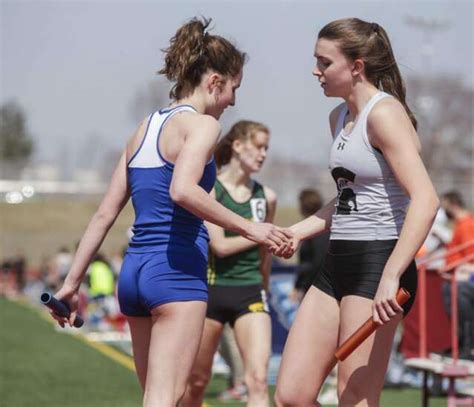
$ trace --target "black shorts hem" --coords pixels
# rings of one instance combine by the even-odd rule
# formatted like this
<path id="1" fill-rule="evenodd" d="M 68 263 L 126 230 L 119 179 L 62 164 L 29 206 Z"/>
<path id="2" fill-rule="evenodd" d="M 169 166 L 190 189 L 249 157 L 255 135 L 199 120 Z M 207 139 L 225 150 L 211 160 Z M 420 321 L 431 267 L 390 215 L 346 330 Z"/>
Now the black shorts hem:
<path id="1" fill-rule="evenodd" d="M 233 327 L 238 318 L 248 313 L 263 312 L 269 313 L 269 309 L 265 293 L 261 284 L 256 285 L 240 286 L 209 286 L 209 298 L 206 318 L 217 321 L 222 324 L 228 323 Z"/>
<path id="2" fill-rule="evenodd" d="M 339 301 L 344 297 L 351 295 L 373 300 L 376 294 L 386 263 L 396 244 L 397 240 L 381 241 L 330 241 L 329 249 L 323 266 L 316 275 L 312 285 Z M 412 307 L 415 299 L 417 288 L 417 274 L 416 263 L 412 261 L 400 278 L 400 286 L 406 289 L 412 296 L 402 307 L 406 316 Z"/>
<path id="3" fill-rule="evenodd" d="M 316 288 L 333 298 L 337 300 L 339 303 L 339 301 L 335 294 L 333 290 L 320 282 L 315 280 L 312 285 Z"/>

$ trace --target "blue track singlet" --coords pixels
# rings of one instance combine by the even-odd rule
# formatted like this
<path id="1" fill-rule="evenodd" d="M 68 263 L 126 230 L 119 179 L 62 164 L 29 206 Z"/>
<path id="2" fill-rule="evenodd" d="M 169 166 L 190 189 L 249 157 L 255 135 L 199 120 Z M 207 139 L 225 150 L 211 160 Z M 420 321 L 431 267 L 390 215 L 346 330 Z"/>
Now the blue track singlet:
<path id="1" fill-rule="evenodd" d="M 199 300 L 207 302 L 207 289 L 206 274 L 209 236 L 202 220 L 172 201 L 169 192 L 174 168 L 174 164 L 164 159 L 159 150 L 159 138 L 163 127 L 174 114 L 185 111 L 196 112 L 191 106 L 181 105 L 173 108 L 163 109 L 151 115 L 142 143 L 137 151 L 128 163 L 128 181 L 135 214 L 132 237 L 122 267 L 118 283 L 118 294 L 121 312 L 129 316 L 150 316 L 150 310 L 159 305 L 170 302 Z M 205 167 L 199 186 L 208 192 L 213 188 L 216 177 L 216 166 L 213 158 Z"/>

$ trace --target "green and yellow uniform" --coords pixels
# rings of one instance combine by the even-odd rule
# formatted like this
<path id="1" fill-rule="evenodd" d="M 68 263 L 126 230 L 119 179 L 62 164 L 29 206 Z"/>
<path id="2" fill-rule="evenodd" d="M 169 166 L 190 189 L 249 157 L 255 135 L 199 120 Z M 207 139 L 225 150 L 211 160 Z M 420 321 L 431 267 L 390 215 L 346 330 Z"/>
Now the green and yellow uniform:
<path id="1" fill-rule="evenodd" d="M 260 261 L 259 247 L 257 246 L 250 249 L 222 258 L 215 256 L 211 251 L 209 255 L 208 278 L 208 284 L 211 286 L 234 286 L 255 285 L 262 284 L 262 276 L 260 270 Z M 267 203 L 263 186 L 257 182 L 253 181 L 253 185 L 251 197 L 245 202 L 239 203 L 234 200 L 219 180 L 216 180 L 215 187 L 215 192 L 216 200 L 227 208 L 245 218 L 257 222 L 264 222 L 266 217 L 267 207 Z M 239 235 L 231 231 L 224 230 L 225 237 L 233 237 Z"/>

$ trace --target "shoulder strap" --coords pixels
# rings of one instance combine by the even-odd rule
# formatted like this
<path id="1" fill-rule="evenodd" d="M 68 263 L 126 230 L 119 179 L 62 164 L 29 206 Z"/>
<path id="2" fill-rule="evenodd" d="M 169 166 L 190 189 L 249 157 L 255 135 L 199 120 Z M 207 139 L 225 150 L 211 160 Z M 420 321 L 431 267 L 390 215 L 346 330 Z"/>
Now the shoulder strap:
<path id="1" fill-rule="evenodd" d="M 157 136 L 162 124 L 162 117 L 157 111 L 156 113 L 151 114 L 148 123 L 145 133 L 141 142 L 141 144 L 135 153 L 129 161 L 128 166 L 138 168 L 151 168 L 163 166 L 164 162 L 158 154 L 155 147 Z"/>
<path id="2" fill-rule="evenodd" d="M 370 143 L 369 138 L 367 132 L 367 122 L 368 116 L 375 105 L 379 101 L 385 98 L 390 97 L 394 97 L 387 93 L 381 91 L 373 97 L 365 108 L 364 107 L 363 117 L 361 117 L 362 127 L 362 136 L 365 143 L 368 147 L 376 151 L 383 156 L 383 154 L 381 150 L 375 147 Z"/>
<path id="3" fill-rule="evenodd" d="M 158 129 L 155 134 L 155 147 L 158 155 L 163 162 L 173 166 L 174 164 L 166 160 L 161 153 L 159 146 L 159 139 L 164 126 L 167 122 L 169 120 L 176 114 L 184 111 L 188 111 L 197 112 L 192 106 L 188 105 L 180 105 L 172 108 L 162 109 L 159 112 L 159 114 L 161 121 L 160 125 Z"/>
<path id="4" fill-rule="evenodd" d="M 341 109 L 339 113 L 339 114 L 336 127 L 335 129 L 335 133 L 333 134 L 333 138 L 337 138 L 336 137 L 344 127 L 344 121 L 347 114 L 348 110 L 347 104 L 344 104 Z"/>
<path id="5" fill-rule="evenodd" d="M 385 98 L 389 97 L 393 97 L 393 96 L 387 93 L 380 91 L 372 98 L 364 108 L 363 111 L 362 115 L 361 115 L 365 121 L 370 112 L 377 102 Z"/>
<path id="6" fill-rule="evenodd" d="M 222 202 L 223 199 L 226 193 L 226 191 L 223 186 L 221 182 L 216 178 L 215 184 L 214 185 L 215 193 L 215 197 L 218 202 Z"/>
<path id="7" fill-rule="evenodd" d="M 266 199 L 265 193 L 263 185 L 258 182 L 254 180 L 252 180 L 253 182 L 252 197 L 258 197 L 260 196 Z"/>

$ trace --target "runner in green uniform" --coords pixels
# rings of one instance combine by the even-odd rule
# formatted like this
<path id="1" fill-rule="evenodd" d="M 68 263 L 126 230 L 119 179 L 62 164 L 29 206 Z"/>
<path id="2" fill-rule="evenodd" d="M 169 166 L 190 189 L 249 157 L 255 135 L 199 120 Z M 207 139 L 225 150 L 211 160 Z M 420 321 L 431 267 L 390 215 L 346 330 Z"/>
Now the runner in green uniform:
<path id="1" fill-rule="evenodd" d="M 209 295 L 207 314 L 199 351 L 189 380 L 187 389 L 183 402 L 183 407 L 201 406 L 206 386 L 210 379 L 213 359 L 225 324 L 229 323 L 234 329 L 236 340 L 243 359 L 245 374 L 245 380 L 248 390 L 248 406 L 270 406 L 267 385 L 267 371 L 271 348 L 271 323 L 266 296 L 269 278 L 271 257 L 265 248 L 220 227 L 213 224 L 207 224 L 210 237 L 210 250 L 208 273 Z M 213 192 L 216 199 L 225 206 L 240 215 L 256 222 L 273 222 L 276 207 L 276 195 L 272 190 L 251 179 L 251 175 L 260 170 L 266 158 L 270 135 L 268 128 L 259 123 L 248 121 L 238 121 L 220 142 L 215 153 L 216 163 L 220 168 L 225 167 L 219 174 Z"/>

